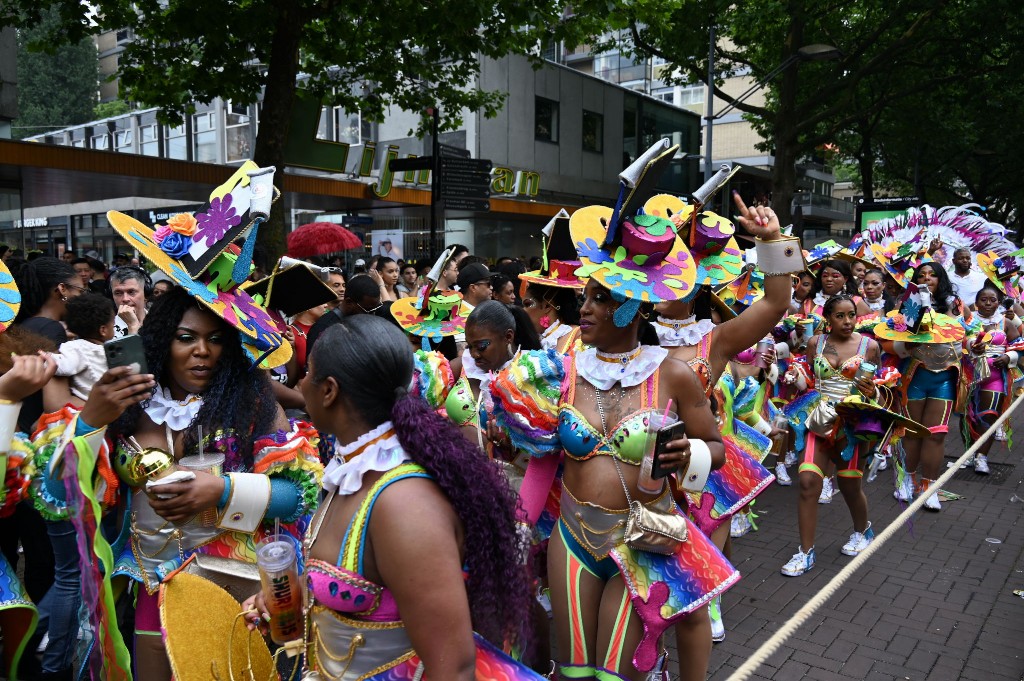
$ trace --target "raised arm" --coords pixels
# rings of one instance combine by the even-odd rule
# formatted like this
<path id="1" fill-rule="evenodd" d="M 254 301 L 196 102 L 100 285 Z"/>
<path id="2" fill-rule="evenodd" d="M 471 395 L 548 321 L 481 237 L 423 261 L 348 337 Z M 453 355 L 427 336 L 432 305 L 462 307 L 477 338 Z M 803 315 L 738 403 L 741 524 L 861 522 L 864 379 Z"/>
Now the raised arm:
<path id="1" fill-rule="evenodd" d="M 722 324 L 716 329 L 711 354 L 714 381 L 719 377 L 732 357 L 755 344 L 769 333 L 789 311 L 792 295 L 792 281 L 790 272 L 780 272 L 775 268 L 788 262 L 798 263 L 801 268 L 803 263 L 799 239 L 783 237 L 777 216 L 770 207 L 761 206 L 747 207 L 737 192 L 732 194 L 737 208 L 737 222 L 749 233 L 757 238 L 758 262 L 765 275 L 765 295 L 737 317 Z M 775 242 L 785 241 L 786 246 Z"/>

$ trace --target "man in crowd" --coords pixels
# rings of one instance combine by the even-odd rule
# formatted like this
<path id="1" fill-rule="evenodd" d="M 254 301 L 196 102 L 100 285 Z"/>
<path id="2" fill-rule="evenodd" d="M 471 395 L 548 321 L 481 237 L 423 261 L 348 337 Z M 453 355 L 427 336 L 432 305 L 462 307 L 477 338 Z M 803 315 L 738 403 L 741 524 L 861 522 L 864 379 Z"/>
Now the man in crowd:
<path id="1" fill-rule="evenodd" d="M 147 283 L 147 276 L 142 268 L 127 266 L 112 270 L 110 278 L 111 293 L 118 311 L 115 321 L 115 336 L 120 337 L 137 333 L 146 316 L 146 301 L 145 290 Z"/>
<path id="2" fill-rule="evenodd" d="M 452 252 L 444 266 L 438 282 L 438 288 L 445 290 L 452 289 L 456 284 L 459 272 L 458 265 L 463 259 L 469 255 L 468 247 L 460 244 L 454 244 L 448 247 L 454 250 Z"/>
<path id="3" fill-rule="evenodd" d="M 947 272 L 959 298 L 973 309 L 978 292 L 984 287 L 987 277 L 980 271 L 973 267 L 973 261 L 971 251 L 966 248 L 960 248 L 955 251 L 953 258 L 953 268 L 947 268 Z"/>
<path id="4" fill-rule="evenodd" d="M 417 269 L 415 265 L 410 263 L 405 263 L 401 269 L 400 279 L 395 289 L 404 297 L 413 296 L 416 290 Z"/>
<path id="5" fill-rule="evenodd" d="M 461 269 L 458 274 L 456 285 L 463 296 L 463 311 L 467 314 L 474 308 L 486 301 L 491 299 L 491 289 L 490 272 L 486 265 L 474 262 Z"/>
<path id="6" fill-rule="evenodd" d="M 383 309 L 380 293 L 380 286 L 368 275 L 356 275 L 351 278 L 345 287 L 343 300 L 337 307 L 321 316 L 313 325 L 307 334 L 306 344 L 307 350 L 307 356 L 311 353 L 317 339 L 329 327 L 340 322 L 342 318 L 357 314 L 377 314 Z"/>

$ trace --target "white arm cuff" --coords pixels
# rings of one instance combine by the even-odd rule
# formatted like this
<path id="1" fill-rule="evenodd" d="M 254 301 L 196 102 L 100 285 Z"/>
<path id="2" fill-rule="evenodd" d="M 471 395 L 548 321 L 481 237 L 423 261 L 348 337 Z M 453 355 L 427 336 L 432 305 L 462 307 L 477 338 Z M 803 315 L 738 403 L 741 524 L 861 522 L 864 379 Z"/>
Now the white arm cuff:
<path id="1" fill-rule="evenodd" d="M 770 423 L 762 417 L 758 416 L 758 422 L 752 426 L 758 433 L 768 436 L 771 433 L 772 427 Z"/>
<path id="2" fill-rule="evenodd" d="M 704 440 L 689 438 L 690 448 L 690 462 L 681 482 L 683 489 L 692 492 L 699 492 L 704 488 L 711 470 L 712 459 L 709 447 Z"/>
<path id="3" fill-rule="evenodd" d="M 75 437 L 78 421 L 77 414 L 67 426 L 49 463 L 49 471 L 51 476 L 57 479 L 63 479 L 63 457 L 66 449 Z M 83 436 L 94 457 L 100 457 L 104 442 L 106 427 L 102 427 Z"/>
<path id="4" fill-rule="evenodd" d="M 773 384 L 777 382 L 779 375 L 779 371 L 778 364 L 774 362 L 769 369 L 766 376 L 768 381 Z"/>
<path id="5" fill-rule="evenodd" d="M 17 421 L 20 411 L 22 402 L 16 402 L 14 403 L 6 403 L 0 404 L 0 451 L 5 452 L 10 451 L 13 438 L 17 428 Z"/>
<path id="6" fill-rule="evenodd" d="M 791 356 L 791 351 L 788 343 L 784 342 L 780 343 L 777 343 L 775 347 L 778 359 L 789 359 Z"/>
<path id="7" fill-rule="evenodd" d="M 1017 366 L 1019 358 L 1019 353 L 1015 351 L 1009 351 L 1006 353 L 1009 358 L 1010 366 Z"/>
<path id="8" fill-rule="evenodd" d="M 803 256 L 800 239 L 796 237 L 783 237 L 777 240 L 765 241 L 755 238 L 755 246 L 757 258 L 757 267 L 766 277 L 775 276 L 786 276 L 799 273 L 805 270 L 806 266 Z"/>
<path id="9" fill-rule="evenodd" d="M 218 519 L 217 526 L 223 529 L 247 533 L 252 533 L 258 528 L 264 517 L 270 502 L 271 488 L 270 478 L 264 474 L 244 473 L 229 473 L 231 487 L 228 500 Z"/>

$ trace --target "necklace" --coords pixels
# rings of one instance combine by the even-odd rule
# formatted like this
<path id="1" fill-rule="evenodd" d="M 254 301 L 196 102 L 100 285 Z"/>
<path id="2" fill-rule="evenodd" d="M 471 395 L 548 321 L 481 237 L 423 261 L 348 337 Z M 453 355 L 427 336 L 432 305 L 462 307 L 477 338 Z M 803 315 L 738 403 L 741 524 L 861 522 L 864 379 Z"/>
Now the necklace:
<path id="1" fill-rule="evenodd" d="M 642 346 L 639 345 L 633 350 L 622 353 L 607 353 L 597 350 L 596 355 L 597 359 L 603 362 L 623 365 L 623 371 L 625 371 L 625 365 L 627 365 L 641 354 Z"/>
<path id="2" fill-rule="evenodd" d="M 660 325 L 672 328 L 676 330 L 690 326 L 697 322 L 695 315 L 690 316 L 681 320 L 667 318 L 660 316 L 657 318 L 656 323 Z"/>

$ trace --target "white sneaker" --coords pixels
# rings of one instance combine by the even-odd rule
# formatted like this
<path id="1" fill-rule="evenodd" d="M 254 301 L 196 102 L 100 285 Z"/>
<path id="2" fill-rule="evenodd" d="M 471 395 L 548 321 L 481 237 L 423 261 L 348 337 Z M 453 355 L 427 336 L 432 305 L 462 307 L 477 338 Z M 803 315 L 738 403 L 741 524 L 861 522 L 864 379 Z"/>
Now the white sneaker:
<path id="1" fill-rule="evenodd" d="M 721 611 L 721 596 L 714 597 L 709 605 L 709 612 L 711 623 L 712 639 L 714 643 L 724 641 L 726 633 Z"/>
<path id="2" fill-rule="evenodd" d="M 938 494 L 939 488 L 931 481 L 926 481 L 926 484 L 922 486 L 921 495 L 928 495 L 924 504 L 924 508 L 931 511 L 937 512 L 941 511 L 941 506 Z"/>
<path id="3" fill-rule="evenodd" d="M 793 465 L 797 463 L 798 459 L 796 452 L 790 449 L 785 456 L 784 462 L 787 467 Z"/>
<path id="4" fill-rule="evenodd" d="M 841 553 L 848 556 L 855 556 L 868 547 L 874 539 L 875 534 L 869 522 L 864 534 L 856 531 L 851 535 L 849 540 L 841 549 Z"/>
<path id="5" fill-rule="evenodd" d="M 903 472 L 902 481 L 893 493 L 894 498 L 898 501 L 903 502 L 908 502 L 912 500 L 913 496 L 913 483 L 910 473 Z"/>
<path id="6" fill-rule="evenodd" d="M 888 462 L 889 456 L 883 456 L 880 460 L 877 470 L 886 470 L 888 467 Z"/>
<path id="7" fill-rule="evenodd" d="M 819 504 L 829 504 L 834 496 L 834 490 L 832 480 L 830 477 L 824 477 L 822 488 L 818 501 Z"/>
<path id="8" fill-rule="evenodd" d="M 788 486 L 792 485 L 792 480 L 788 473 L 785 463 L 778 463 L 775 468 L 775 475 L 777 484 L 781 486 Z"/>
<path id="9" fill-rule="evenodd" d="M 1008 442 L 1008 437 L 1006 431 L 1006 422 L 1003 422 L 998 428 L 994 437 L 995 440 L 1001 442 Z"/>
<path id="10" fill-rule="evenodd" d="M 739 512 L 732 516 L 730 533 L 732 538 L 738 538 L 743 536 L 750 532 L 752 528 L 750 521 L 746 514 L 741 512 Z"/>
<path id="11" fill-rule="evenodd" d="M 815 554 L 813 546 L 807 553 L 802 552 L 802 547 L 798 547 L 798 551 L 781 569 L 781 573 L 786 576 L 799 576 L 814 568 L 815 563 Z"/>
<path id="12" fill-rule="evenodd" d="M 975 456 L 974 469 L 975 473 L 987 475 L 991 472 L 990 471 L 986 455 L 979 454 Z"/>

